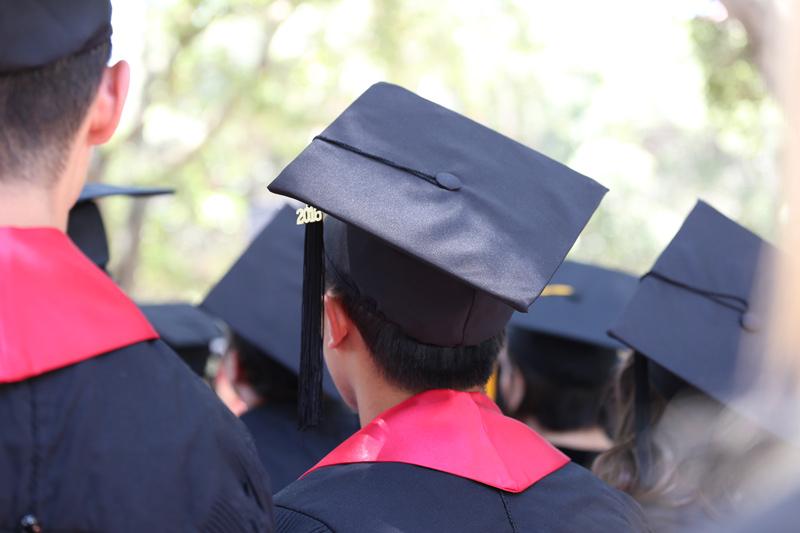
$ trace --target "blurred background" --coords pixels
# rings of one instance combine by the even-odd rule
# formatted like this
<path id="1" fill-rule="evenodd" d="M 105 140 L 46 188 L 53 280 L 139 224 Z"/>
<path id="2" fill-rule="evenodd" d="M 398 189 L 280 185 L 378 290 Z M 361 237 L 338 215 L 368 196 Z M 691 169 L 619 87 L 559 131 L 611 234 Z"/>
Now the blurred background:
<path id="1" fill-rule="evenodd" d="M 152 0 L 114 3 L 114 57 L 132 63 L 133 85 L 123 124 L 114 141 L 97 154 L 89 179 L 121 184 L 173 186 L 178 194 L 145 202 L 109 198 L 102 204 L 112 243 L 111 271 L 138 300 L 200 299 L 284 200 L 267 193 L 266 186 L 289 161 L 371 83 L 383 80 L 397 83 L 481 122 L 587 174 L 612 189 L 572 252 L 572 257 L 642 274 L 672 237 L 698 196 L 770 240 L 777 232 L 784 209 L 778 192 L 783 123 L 776 95 L 776 28 L 789 2 L 780 0 L 559 0 L 437 0 Z"/>

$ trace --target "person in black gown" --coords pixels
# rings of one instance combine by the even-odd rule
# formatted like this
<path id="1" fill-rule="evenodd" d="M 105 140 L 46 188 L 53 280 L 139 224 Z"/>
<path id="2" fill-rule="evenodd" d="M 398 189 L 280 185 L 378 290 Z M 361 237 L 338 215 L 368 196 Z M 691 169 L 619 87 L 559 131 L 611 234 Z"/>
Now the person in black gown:
<path id="1" fill-rule="evenodd" d="M 609 333 L 635 352 L 620 378 L 620 423 L 615 436 L 615 446 L 598 458 L 592 468 L 602 479 L 634 496 L 642 504 L 652 528 L 659 532 L 682 532 L 699 523 L 727 517 L 753 500 L 745 482 L 758 475 L 767 451 L 781 446 L 785 435 L 791 435 L 795 419 L 754 393 L 759 392 L 766 347 L 765 311 L 757 293 L 767 280 L 759 272 L 761 261 L 774 256 L 775 251 L 767 242 L 700 200 L 688 216 L 679 231 L 639 283 L 634 294 Z M 739 437 L 751 452 L 747 461 L 736 441 Z"/>
<path id="2" fill-rule="evenodd" d="M 578 464 L 590 468 L 596 456 L 611 447 L 610 430 L 613 426 L 613 412 L 609 407 L 613 378 L 621 360 L 620 354 L 624 346 L 607 335 L 607 331 L 619 315 L 636 287 L 637 279 L 631 275 L 587 264 L 565 261 L 528 313 L 514 313 L 508 329 L 508 350 L 501 355 L 498 394 L 498 403 L 505 413 L 531 426 Z"/>
<path id="3" fill-rule="evenodd" d="M 0 531 L 271 531 L 271 498 L 266 477 L 246 429 L 161 340 L 135 304 L 71 242 L 66 233 L 68 213 L 83 185 L 92 148 L 112 136 L 122 111 L 129 77 L 127 63 L 106 67 L 110 53 L 111 7 L 107 0 L 45 0 L 29 1 L 1 0 L 0 9 L 0 255 Z"/>
<path id="4" fill-rule="evenodd" d="M 371 87 L 304 150 L 270 185 L 270 191 L 312 204 L 295 212 L 298 224 L 305 224 L 303 323 L 299 388 L 301 424 L 314 425 L 320 422 L 324 360 L 343 399 L 359 413 L 361 429 L 317 464 L 311 471 L 276 495 L 276 528 L 288 532 L 352 532 L 645 531 L 642 513 L 632 499 L 598 480 L 521 422 L 504 416 L 483 391 L 504 342 L 505 327 L 514 309 L 524 311 L 544 288 L 602 198 L 605 189 L 592 180 L 481 125 L 396 86 L 382 83 Z"/>
<path id="5" fill-rule="evenodd" d="M 212 354 L 211 344 L 215 342 L 221 341 L 224 335 L 222 330 L 214 319 L 196 306 L 186 302 L 172 302 L 156 304 L 139 304 L 140 308 L 164 341 L 199 377 L 207 380 L 211 377 L 208 373 L 209 360 Z"/>
<path id="6" fill-rule="evenodd" d="M 224 370 L 237 393 L 248 407 L 240 417 L 252 434 L 261 459 L 270 476 L 274 493 L 297 479 L 357 429 L 357 418 L 342 402 L 329 376 L 325 376 L 325 398 L 326 418 L 324 424 L 301 432 L 298 427 L 297 408 L 297 374 L 299 367 L 303 238 L 296 230 L 294 210 L 284 207 L 254 240 L 234 265 L 210 292 L 201 306 L 204 310 L 224 321 L 230 329 L 228 347 L 223 360 Z"/>

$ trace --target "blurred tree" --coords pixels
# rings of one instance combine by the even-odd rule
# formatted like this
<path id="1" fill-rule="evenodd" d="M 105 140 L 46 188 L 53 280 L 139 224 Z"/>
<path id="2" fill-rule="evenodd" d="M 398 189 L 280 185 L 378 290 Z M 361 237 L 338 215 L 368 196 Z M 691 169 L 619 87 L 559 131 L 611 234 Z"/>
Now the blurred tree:
<path id="1" fill-rule="evenodd" d="M 687 16 L 678 2 L 656 3 L 622 0 L 599 3 L 576 0 L 487 0 L 483 2 L 407 0 L 154 0 L 136 5 L 145 15 L 115 21 L 117 34 L 132 33 L 138 48 L 118 46 L 117 53 L 131 59 L 138 78 L 123 131 L 96 159 L 91 178 L 117 182 L 174 185 L 178 196 L 135 205 L 129 212 L 108 209 L 115 262 L 111 267 L 125 287 L 142 299 L 200 298 L 224 271 L 282 199 L 269 195 L 265 184 L 365 87 L 379 80 L 393 81 L 472 117 L 594 177 L 613 189 L 573 251 L 575 257 L 640 272 L 649 267 L 699 195 L 763 233 L 771 232 L 775 201 L 776 112 L 749 47 L 749 36 L 735 20 L 709 20 L 700 13 Z"/>

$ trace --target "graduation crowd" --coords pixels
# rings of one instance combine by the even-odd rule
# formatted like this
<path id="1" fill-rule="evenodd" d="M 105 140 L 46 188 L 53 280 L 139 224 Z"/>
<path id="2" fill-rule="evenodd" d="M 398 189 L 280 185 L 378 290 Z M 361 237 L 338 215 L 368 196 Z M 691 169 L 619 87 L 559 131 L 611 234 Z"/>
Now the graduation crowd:
<path id="1" fill-rule="evenodd" d="M 356 99 L 266 187 L 286 202 L 199 304 L 134 302 L 115 284 L 99 202 L 109 195 L 141 197 L 174 193 L 171 188 L 136 188 L 84 182 L 92 150 L 112 138 L 125 102 L 130 73 L 125 61 L 110 66 L 110 0 L 0 0 L 0 532 L 137 531 L 427 532 L 656 532 L 726 530 L 731 516 L 756 498 L 760 459 L 793 446 L 794 419 L 783 403 L 746 397 L 758 378 L 767 340 L 764 259 L 780 255 L 771 245 L 701 200 L 647 272 L 626 273 L 564 259 L 608 190 L 603 185 L 528 147 L 396 85 L 378 82 Z"/>

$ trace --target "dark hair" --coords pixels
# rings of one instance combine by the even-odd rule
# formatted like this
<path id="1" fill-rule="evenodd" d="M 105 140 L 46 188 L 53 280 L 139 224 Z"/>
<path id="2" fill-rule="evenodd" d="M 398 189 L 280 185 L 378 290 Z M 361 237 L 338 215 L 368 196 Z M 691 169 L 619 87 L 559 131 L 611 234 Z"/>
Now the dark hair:
<path id="1" fill-rule="evenodd" d="M 614 371 L 618 358 L 616 350 L 599 347 L 591 344 L 540 333 L 532 333 L 514 328 L 510 333 L 508 352 L 510 360 L 523 376 L 525 383 L 525 392 L 519 407 L 509 415 L 522 420 L 532 417 L 545 428 L 554 431 L 564 431 L 588 428 L 600 425 L 610 432 L 607 407 Z"/>
<path id="2" fill-rule="evenodd" d="M 511 415 L 521 420 L 532 417 L 545 428 L 554 431 L 565 431 L 589 428 L 599 425 L 607 429 L 608 417 L 605 407 L 609 394 L 610 384 L 592 385 L 569 385 L 553 381 L 533 370 L 524 371 L 522 367 L 518 366 L 525 380 L 525 394 L 519 406 Z"/>
<path id="3" fill-rule="evenodd" d="M 230 336 L 230 349 L 237 351 L 239 379 L 251 386 L 263 400 L 276 403 L 290 402 L 296 403 L 298 395 L 298 379 L 294 372 L 277 361 L 272 357 L 238 334 L 232 332 Z"/>
<path id="4" fill-rule="evenodd" d="M 329 269 L 327 274 L 328 290 L 341 301 L 348 315 L 360 332 L 374 360 L 386 379 L 397 386 L 412 392 L 421 392 L 434 389 L 448 389 L 463 390 L 485 385 L 493 370 L 496 359 L 505 342 L 505 332 L 473 346 L 441 347 L 420 342 L 406 335 L 401 328 L 387 319 L 378 309 L 375 301 L 361 295 L 354 283 Z"/>
<path id="5" fill-rule="evenodd" d="M 44 67 L 0 76 L 0 180 L 15 178 L 31 180 L 40 179 L 52 181 L 62 170 L 70 143 L 81 124 L 95 95 L 110 55 L 111 43 L 106 43 L 84 53 L 61 59 Z"/>

